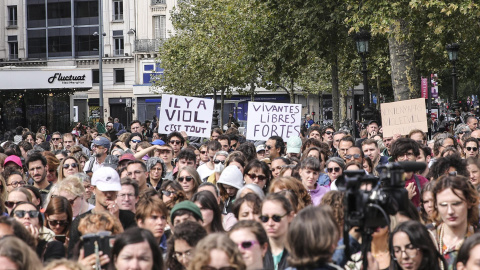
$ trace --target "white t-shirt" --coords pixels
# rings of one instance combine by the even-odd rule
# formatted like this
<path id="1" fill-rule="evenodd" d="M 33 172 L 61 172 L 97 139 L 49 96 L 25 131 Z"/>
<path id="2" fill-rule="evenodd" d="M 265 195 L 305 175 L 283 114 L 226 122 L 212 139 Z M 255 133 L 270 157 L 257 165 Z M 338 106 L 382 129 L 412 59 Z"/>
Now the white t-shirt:
<path id="1" fill-rule="evenodd" d="M 197 168 L 197 172 L 198 172 L 202 181 L 206 178 L 207 178 L 215 172 L 214 169 L 209 169 L 207 166 L 207 164 L 203 164 Z"/>

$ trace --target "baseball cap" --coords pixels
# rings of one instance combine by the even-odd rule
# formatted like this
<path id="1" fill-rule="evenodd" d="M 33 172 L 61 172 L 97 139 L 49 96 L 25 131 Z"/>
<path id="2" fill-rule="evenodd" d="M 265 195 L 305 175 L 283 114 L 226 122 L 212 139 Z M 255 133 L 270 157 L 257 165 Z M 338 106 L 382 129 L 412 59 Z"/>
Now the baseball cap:
<path id="1" fill-rule="evenodd" d="M 93 173 L 91 181 L 91 185 L 95 186 L 101 191 L 120 191 L 121 189 L 120 178 L 117 172 L 113 168 L 109 167 L 102 167 L 98 169 Z"/>
<path id="2" fill-rule="evenodd" d="M 264 151 L 265 149 L 265 145 L 261 144 L 262 145 L 258 145 L 256 148 L 256 151 L 257 153 L 261 151 Z"/>
<path id="3" fill-rule="evenodd" d="M 203 221 L 203 217 L 199 207 L 194 203 L 191 201 L 183 201 L 181 202 L 176 204 L 172 209 L 170 215 L 171 220 L 173 221 L 172 217 L 174 217 L 174 213 L 179 210 L 187 210 L 193 213 L 194 216 L 198 219 L 198 218 Z"/>
<path id="4" fill-rule="evenodd" d="M 93 140 L 93 144 L 97 145 L 98 146 L 104 146 L 102 147 L 109 148 L 110 146 L 110 141 L 106 138 L 102 136 L 98 136 Z"/>
<path id="5" fill-rule="evenodd" d="M 119 136 L 127 132 L 125 129 L 123 129 L 119 130 L 116 134 L 118 136 Z"/>
<path id="6" fill-rule="evenodd" d="M 122 162 L 124 160 L 136 160 L 133 154 L 129 153 L 126 153 L 122 155 L 121 156 L 118 162 Z"/>
<path id="7" fill-rule="evenodd" d="M 378 121 L 374 120 L 370 120 L 368 123 L 368 125 L 372 124 L 373 123 L 377 123 L 375 124 L 379 125 Z"/>
<path id="8" fill-rule="evenodd" d="M 14 155 L 11 155 L 7 157 L 4 162 L 3 166 L 5 166 L 8 162 L 12 162 L 21 167 L 22 167 L 22 163 L 20 158 L 18 156 Z"/>
<path id="9" fill-rule="evenodd" d="M 157 139 L 158 140 L 154 140 L 152 143 L 152 145 L 165 145 L 165 142 L 163 140 Z"/>
<path id="10" fill-rule="evenodd" d="M 286 153 L 299 153 L 301 152 L 302 142 L 301 138 L 297 136 L 292 136 L 288 139 L 287 144 L 287 149 Z"/>

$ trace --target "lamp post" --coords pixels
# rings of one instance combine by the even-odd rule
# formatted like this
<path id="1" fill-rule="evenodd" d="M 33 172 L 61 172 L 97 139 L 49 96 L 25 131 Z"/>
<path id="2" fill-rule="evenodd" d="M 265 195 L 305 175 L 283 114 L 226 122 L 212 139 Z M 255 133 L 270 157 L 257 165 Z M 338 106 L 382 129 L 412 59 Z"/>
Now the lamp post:
<path id="1" fill-rule="evenodd" d="M 354 39 L 356 43 L 356 48 L 358 53 L 362 59 L 363 87 L 364 85 L 364 110 L 362 116 L 365 122 L 369 120 L 373 119 L 375 114 L 373 109 L 370 106 L 370 97 L 368 85 L 368 72 L 367 67 L 366 58 L 369 52 L 369 43 L 371 36 L 370 31 L 362 29 L 354 35 Z"/>
<path id="2" fill-rule="evenodd" d="M 458 107 L 457 93 L 456 86 L 456 62 L 458 59 L 458 52 L 460 48 L 459 44 L 455 43 L 447 44 L 446 48 L 450 62 L 452 63 L 452 80 L 453 104 L 453 109 L 457 109 Z"/>

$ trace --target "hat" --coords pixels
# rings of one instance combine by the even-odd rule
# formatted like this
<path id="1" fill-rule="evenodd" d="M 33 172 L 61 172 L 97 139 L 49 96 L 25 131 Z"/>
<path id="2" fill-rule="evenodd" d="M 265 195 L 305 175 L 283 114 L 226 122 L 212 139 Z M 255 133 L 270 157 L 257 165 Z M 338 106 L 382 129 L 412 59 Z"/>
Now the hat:
<path id="1" fill-rule="evenodd" d="M 242 173 L 238 167 L 234 165 L 230 165 L 225 168 L 222 172 L 217 183 L 224 184 L 235 187 L 235 188 L 240 189 L 243 187 L 243 181 L 244 181 Z"/>
<path id="2" fill-rule="evenodd" d="M 203 217 L 201 212 L 199 208 L 196 204 L 191 201 L 183 201 L 181 202 L 176 204 L 172 209 L 170 214 L 170 218 L 172 221 L 173 224 L 173 219 L 174 213 L 178 210 L 187 210 L 193 213 L 197 220 L 198 218 L 203 221 Z"/>
<path id="3" fill-rule="evenodd" d="M 127 132 L 125 129 L 123 129 L 119 130 L 116 134 L 118 136 L 119 136 Z"/>
<path id="4" fill-rule="evenodd" d="M 162 140 L 159 139 L 155 140 L 150 144 L 155 145 L 159 145 L 162 146 L 160 145 L 165 145 L 165 142 Z"/>
<path id="5" fill-rule="evenodd" d="M 286 153 L 299 153 L 301 152 L 302 142 L 301 138 L 297 136 L 292 136 L 288 139 L 287 144 L 287 149 Z"/>
<path id="6" fill-rule="evenodd" d="M 120 163 L 121 162 L 125 160 L 136 160 L 136 159 L 133 154 L 129 153 L 126 153 L 122 155 L 121 156 L 118 162 Z"/>
<path id="7" fill-rule="evenodd" d="M 102 136 L 98 136 L 93 140 L 93 144 L 98 146 L 102 146 L 106 148 L 109 148 L 110 146 L 110 141 L 106 138 Z"/>
<path id="8" fill-rule="evenodd" d="M 258 145 L 256 148 L 256 151 L 257 153 L 261 151 L 264 151 L 265 149 L 265 145 L 261 144 L 262 145 Z"/>
<path id="9" fill-rule="evenodd" d="M 21 167 L 22 167 L 22 163 L 20 158 L 18 156 L 14 155 L 11 155 L 7 157 L 4 162 L 3 166 L 5 166 L 8 162 L 12 162 Z"/>
<path id="10" fill-rule="evenodd" d="M 93 174 L 91 180 L 91 185 L 95 186 L 101 191 L 120 191 L 121 189 L 120 178 L 117 172 L 113 168 L 109 167 L 101 167 L 96 170 Z"/>
<path id="11" fill-rule="evenodd" d="M 372 124 L 373 123 L 377 123 L 375 124 L 379 125 L 378 121 L 374 120 L 370 120 L 368 123 L 368 125 Z"/>

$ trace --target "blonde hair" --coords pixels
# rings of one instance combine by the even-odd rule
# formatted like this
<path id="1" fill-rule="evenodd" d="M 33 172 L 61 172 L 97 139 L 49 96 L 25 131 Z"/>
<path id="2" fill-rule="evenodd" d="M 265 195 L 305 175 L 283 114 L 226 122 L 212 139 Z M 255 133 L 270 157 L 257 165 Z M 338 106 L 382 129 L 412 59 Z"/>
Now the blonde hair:
<path id="1" fill-rule="evenodd" d="M 60 266 L 62 266 L 67 269 L 72 270 L 85 270 L 89 269 L 87 268 L 78 262 L 70 260 L 63 258 L 64 259 L 59 259 L 51 261 L 42 269 L 45 270 L 52 270 Z"/>
<path id="2" fill-rule="evenodd" d="M 117 219 L 111 214 L 107 212 L 101 212 L 103 213 L 90 214 L 82 218 L 78 226 L 78 231 L 83 235 L 89 233 L 95 233 L 101 231 L 110 231 L 114 235 L 118 234 L 123 232 L 123 228 L 121 224 L 118 219 Z"/>
<path id="3" fill-rule="evenodd" d="M 295 212 L 297 212 L 308 206 L 312 204 L 311 196 L 305 188 L 301 181 L 293 177 L 276 177 L 270 185 L 269 189 L 269 193 L 274 193 L 275 188 L 283 190 L 290 190 L 294 192 L 298 199 L 298 206 Z"/>
<path id="4" fill-rule="evenodd" d="M 243 258 L 235 243 L 224 233 L 214 233 L 207 236 L 200 241 L 196 246 L 194 256 L 192 260 L 189 265 L 188 270 L 201 270 L 201 268 L 208 265 L 213 258 L 210 257 L 210 252 L 215 249 L 221 250 L 226 253 L 229 260 L 230 266 L 238 270 L 245 270 L 246 266 L 243 260 Z"/>
<path id="5" fill-rule="evenodd" d="M 85 188 L 81 180 L 78 176 L 74 175 L 70 176 L 61 181 L 58 181 L 50 190 L 48 194 L 47 198 L 44 203 L 44 208 L 46 208 L 47 207 L 49 202 L 52 195 L 59 195 L 60 192 L 66 192 L 71 194 L 74 196 L 83 197 L 85 193 Z"/>
<path id="6" fill-rule="evenodd" d="M 24 242 L 18 238 L 14 236 L 8 236 L 0 239 L 0 255 L 8 258 L 15 263 L 18 268 L 24 270 L 42 270 L 42 264 L 35 251 Z"/>

